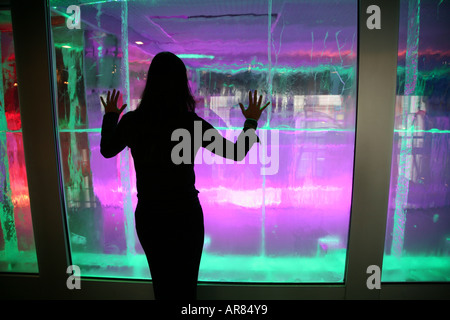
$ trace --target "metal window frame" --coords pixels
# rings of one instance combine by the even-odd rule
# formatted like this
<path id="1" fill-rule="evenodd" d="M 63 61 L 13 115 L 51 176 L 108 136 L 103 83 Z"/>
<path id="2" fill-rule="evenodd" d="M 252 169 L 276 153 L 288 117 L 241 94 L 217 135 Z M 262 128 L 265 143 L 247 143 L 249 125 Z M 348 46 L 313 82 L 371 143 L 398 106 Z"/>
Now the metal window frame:
<path id="1" fill-rule="evenodd" d="M 284 299 L 288 300 L 307 299 L 432 299 L 448 297 L 450 283 L 420 283 L 382 284 L 381 290 L 369 290 L 366 285 L 368 265 L 376 265 L 382 268 L 390 178 L 396 81 L 399 4 L 399 0 L 381 0 L 376 1 L 360 0 L 358 4 L 358 75 L 356 136 L 352 204 L 345 279 L 344 284 L 332 285 L 261 285 L 201 283 L 199 287 L 199 298 L 214 299 Z M 16 0 L 10 5 L 12 15 L 24 144 L 32 216 L 39 270 L 37 275 L 11 274 L 0 274 L 0 288 L 0 297 L 10 299 L 153 299 L 150 281 L 107 279 L 82 279 L 81 290 L 68 290 L 66 286 L 66 269 L 70 262 L 70 253 L 65 220 L 65 211 L 55 121 L 56 100 L 54 87 L 55 67 L 52 57 L 54 53 L 50 40 L 48 0 L 36 0 L 32 1 Z M 382 26 L 380 30 L 369 30 L 365 23 L 368 16 L 365 11 L 368 6 L 376 4 L 381 8 Z M 0 1 L 2 7 L 9 6 L 9 1 Z M 379 131 L 380 126 L 387 130 Z"/>

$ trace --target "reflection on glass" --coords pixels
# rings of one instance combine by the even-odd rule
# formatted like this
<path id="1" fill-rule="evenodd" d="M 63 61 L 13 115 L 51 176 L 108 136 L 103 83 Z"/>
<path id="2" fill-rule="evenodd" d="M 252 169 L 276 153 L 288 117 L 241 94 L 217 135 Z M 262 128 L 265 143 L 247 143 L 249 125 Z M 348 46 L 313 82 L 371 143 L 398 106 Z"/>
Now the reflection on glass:
<path id="1" fill-rule="evenodd" d="M 398 282 L 409 281 L 450 281 L 450 276 L 450 108 L 449 92 L 450 68 L 450 44 L 442 39 L 450 38 L 450 5 L 441 1 L 424 1 L 412 0 L 401 2 L 397 80 L 397 94 L 390 194 L 390 199 L 384 256 L 382 280 Z"/>
<path id="2" fill-rule="evenodd" d="M 19 105 L 16 74 L 16 68 L 10 11 L 0 11 L 0 51 L 1 59 L 0 88 L 0 196 L 1 200 L 0 215 L 0 272 L 15 272 L 34 273 L 38 272 L 37 260 L 32 226 L 30 206 L 22 136 L 22 130 Z"/>
<path id="3" fill-rule="evenodd" d="M 227 160 L 215 158 L 206 150 L 199 152 L 196 159 L 196 185 L 205 215 L 205 244 L 199 279 L 210 281 L 267 282 L 343 282 L 344 275 L 351 196 L 354 145 L 357 6 L 356 1 L 295 2 L 283 1 L 256 2 L 228 1 L 217 4 L 212 1 L 166 1 L 157 3 L 138 1 L 80 3 L 80 29 L 68 29 L 66 9 L 71 2 L 51 0 L 52 30 L 56 55 L 59 128 L 67 212 L 73 263 L 79 265 L 84 276 L 150 278 L 145 257 L 134 230 L 134 213 L 136 194 L 133 163 L 129 149 L 112 159 L 104 159 L 99 153 L 100 131 L 103 113 L 99 98 L 112 88 L 119 88 L 130 111 L 136 108 L 145 84 L 148 67 L 153 57 L 160 51 L 172 51 L 183 59 L 188 69 L 191 88 L 197 100 L 197 113 L 219 129 L 229 140 L 236 137 L 245 122 L 237 102 L 247 103 L 249 90 L 258 89 L 272 104 L 260 120 L 258 132 L 264 143 L 252 149 L 246 159 L 233 165 Z"/>

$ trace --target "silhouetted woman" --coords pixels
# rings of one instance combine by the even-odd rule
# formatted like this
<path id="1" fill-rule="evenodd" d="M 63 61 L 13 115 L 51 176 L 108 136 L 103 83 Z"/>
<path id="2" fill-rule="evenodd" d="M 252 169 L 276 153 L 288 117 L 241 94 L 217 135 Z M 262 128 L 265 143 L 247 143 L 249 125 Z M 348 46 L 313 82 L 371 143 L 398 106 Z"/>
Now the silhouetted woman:
<path id="1" fill-rule="evenodd" d="M 138 202 L 135 213 L 136 231 L 147 258 L 152 278 L 155 299 L 196 299 L 198 273 L 204 241 L 203 213 L 195 186 L 194 159 L 198 149 L 204 147 L 218 155 L 237 160 L 243 159 L 257 138 L 255 132 L 257 121 L 269 102 L 261 108 L 261 96 L 257 100 L 257 93 L 249 93 L 249 106 L 246 110 L 240 103 L 242 112 L 246 119 L 243 130 L 235 143 L 223 138 L 213 126 L 195 114 L 195 102 L 189 87 L 186 67 L 180 58 L 170 52 L 161 52 L 154 57 L 148 70 L 147 81 L 140 104 L 136 110 L 128 112 L 119 120 L 119 116 L 126 106 L 117 107 L 119 92 L 114 90 L 108 93 L 106 102 L 101 98 L 105 111 L 101 135 L 101 154 L 107 158 L 114 157 L 126 147 L 130 147 L 135 166 Z M 191 143 L 190 161 L 173 161 L 174 156 L 187 156 L 174 154 L 172 150 L 180 141 L 172 138 L 172 134 L 178 128 L 190 133 Z M 194 124 L 201 124 L 202 134 L 210 129 L 215 139 L 222 139 L 223 148 L 213 148 L 210 141 L 194 141 Z M 238 146 L 246 145 L 244 152 L 240 152 Z"/>

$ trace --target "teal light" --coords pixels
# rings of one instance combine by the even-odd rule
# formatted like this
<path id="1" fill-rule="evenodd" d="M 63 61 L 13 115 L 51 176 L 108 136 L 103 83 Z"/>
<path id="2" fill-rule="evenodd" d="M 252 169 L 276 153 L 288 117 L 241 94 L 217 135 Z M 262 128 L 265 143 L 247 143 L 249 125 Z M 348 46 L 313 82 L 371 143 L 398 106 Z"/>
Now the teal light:
<path id="1" fill-rule="evenodd" d="M 216 57 L 212 55 L 194 54 L 177 54 L 178 57 L 182 59 L 213 59 Z"/>
<path id="2" fill-rule="evenodd" d="M 329 132 L 333 131 L 338 132 L 345 132 L 354 131 L 354 129 L 327 128 L 293 128 L 281 125 L 276 127 L 261 127 L 257 130 L 271 130 L 294 131 L 298 131 L 321 132 L 326 131 Z M 394 132 L 420 132 L 424 133 L 445 134 L 449 134 L 450 130 L 440 130 L 436 129 L 424 130 L 413 130 L 407 129 L 409 130 L 394 130 Z M 95 132 L 100 133 L 102 128 L 89 128 L 87 129 L 60 129 L 59 132 Z M 243 127 L 221 127 L 217 126 L 216 129 L 221 130 L 239 130 Z M 15 132 L 13 131 L 7 131 L 10 132 Z"/>

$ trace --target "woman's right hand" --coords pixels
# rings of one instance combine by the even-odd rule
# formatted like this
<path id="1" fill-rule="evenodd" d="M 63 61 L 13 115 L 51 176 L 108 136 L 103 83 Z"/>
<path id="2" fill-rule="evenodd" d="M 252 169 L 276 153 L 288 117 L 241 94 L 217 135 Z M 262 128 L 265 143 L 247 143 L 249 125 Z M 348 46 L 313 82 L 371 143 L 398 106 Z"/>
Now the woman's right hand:
<path id="1" fill-rule="evenodd" d="M 105 102 L 102 96 L 100 98 L 105 110 L 105 114 L 110 112 L 119 114 L 126 108 L 127 104 L 122 105 L 121 109 L 117 108 L 117 104 L 120 92 L 121 91 L 117 91 L 114 89 L 111 96 L 111 94 L 109 90 L 107 96 L 107 101 Z"/>
<path id="2" fill-rule="evenodd" d="M 258 100 L 257 97 L 257 92 L 256 89 L 252 98 L 252 93 L 253 92 L 249 91 L 249 105 L 247 109 L 245 110 L 243 103 L 239 103 L 241 110 L 243 114 L 246 119 L 253 119 L 257 121 L 258 121 L 261 115 L 264 110 L 270 103 L 270 101 L 268 102 L 261 108 L 262 99 L 262 95 L 261 94 Z"/>

